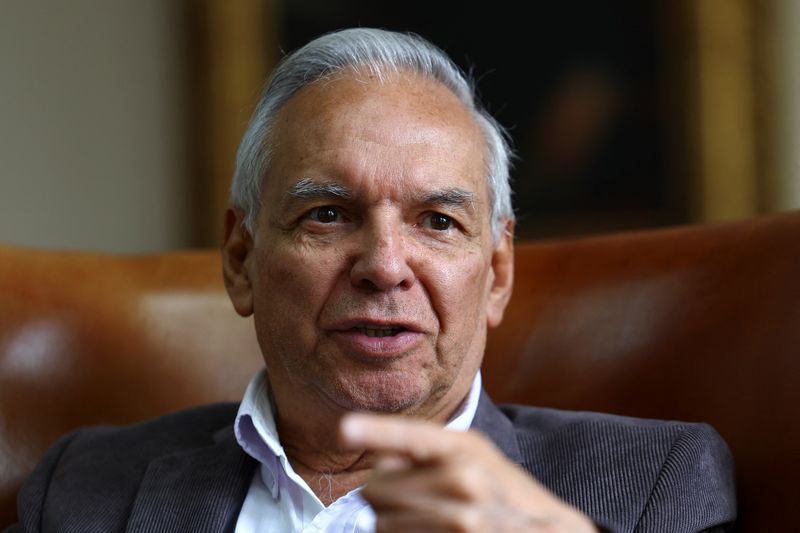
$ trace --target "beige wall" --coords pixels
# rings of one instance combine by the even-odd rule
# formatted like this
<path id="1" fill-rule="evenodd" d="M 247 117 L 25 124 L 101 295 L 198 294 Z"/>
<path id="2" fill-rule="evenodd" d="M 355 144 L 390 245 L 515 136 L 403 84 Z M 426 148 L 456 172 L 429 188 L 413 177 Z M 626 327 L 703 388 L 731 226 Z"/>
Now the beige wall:
<path id="1" fill-rule="evenodd" d="M 183 63 L 178 2 L 155 0 L 1 0 L 0 5 L 0 242 L 52 247 L 123 251 L 147 251 L 185 246 L 188 237 L 188 210 L 183 96 Z"/>
<path id="2" fill-rule="evenodd" d="M 770 22 L 773 26 L 767 51 L 772 57 L 772 84 L 775 112 L 768 123 L 772 125 L 772 132 L 768 137 L 773 141 L 771 146 L 767 147 L 767 158 L 772 159 L 769 193 L 767 204 L 770 210 L 800 209 L 800 2 L 793 0 L 774 0 L 774 11 Z"/>

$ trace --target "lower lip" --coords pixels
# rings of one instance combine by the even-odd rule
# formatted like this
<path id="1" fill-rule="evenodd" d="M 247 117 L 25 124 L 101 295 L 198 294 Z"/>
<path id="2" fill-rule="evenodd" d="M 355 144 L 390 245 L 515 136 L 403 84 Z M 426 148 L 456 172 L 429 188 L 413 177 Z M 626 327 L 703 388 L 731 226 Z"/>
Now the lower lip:
<path id="1" fill-rule="evenodd" d="M 361 359 L 366 359 L 372 361 L 393 359 L 405 355 L 423 340 L 424 335 L 418 332 L 404 331 L 392 336 L 376 337 L 371 337 L 356 329 L 333 332 L 331 336 L 345 351 Z"/>

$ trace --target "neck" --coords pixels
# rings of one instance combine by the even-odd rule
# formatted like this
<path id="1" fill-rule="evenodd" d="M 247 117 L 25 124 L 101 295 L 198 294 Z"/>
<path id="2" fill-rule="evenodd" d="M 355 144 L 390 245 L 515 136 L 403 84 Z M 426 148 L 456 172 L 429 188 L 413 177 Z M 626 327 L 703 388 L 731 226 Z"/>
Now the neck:
<path id="1" fill-rule="evenodd" d="M 338 427 L 340 416 L 332 417 L 334 424 L 309 424 L 311 420 L 291 416 L 285 417 L 278 416 L 277 422 L 281 443 L 293 468 L 306 482 L 311 489 L 326 506 L 356 488 L 366 483 L 372 470 L 374 455 L 361 450 L 343 449 L 338 440 Z"/>

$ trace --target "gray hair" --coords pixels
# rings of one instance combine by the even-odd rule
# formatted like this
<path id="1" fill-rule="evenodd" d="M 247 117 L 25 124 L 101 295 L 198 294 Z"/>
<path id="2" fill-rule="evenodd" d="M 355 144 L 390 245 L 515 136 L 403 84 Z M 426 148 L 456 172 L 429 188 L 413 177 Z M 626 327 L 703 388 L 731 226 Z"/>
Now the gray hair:
<path id="1" fill-rule="evenodd" d="M 486 162 L 487 180 L 491 203 L 491 222 L 494 241 L 498 242 L 503 234 L 506 220 L 513 220 L 509 170 L 511 151 L 507 134 L 500 124 L 479 104 L 473 84 L 452 60 L 440 49 L 418 35 L 367 28 L 352 28 L 323 35 L 283 58 L 269 79 L 238 148 L 235 171 L 230 194 L 230 202 L 245 213 L 244 226 L 253 234 L 261 202 L 261 186 L 272 156 L 271 136 L 277 115 L 282 107 L 296 92 L 318 80 L 349 68 L 367 70 L 381 80 L 386 79 L 387 74 L 408 70 L 438 82 L 448 88 L 465 106 L 479 127 L 487 146 Z"/>

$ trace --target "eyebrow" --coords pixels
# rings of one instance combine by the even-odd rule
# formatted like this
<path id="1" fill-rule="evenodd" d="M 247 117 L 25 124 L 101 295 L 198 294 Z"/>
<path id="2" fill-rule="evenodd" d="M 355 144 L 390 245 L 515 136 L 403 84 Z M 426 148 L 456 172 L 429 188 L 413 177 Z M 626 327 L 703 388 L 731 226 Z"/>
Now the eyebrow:
<path id="1" fill-rule="evenodd" d="M 288 204 L 296 200 L 315 199 L 351 199 L 355 196 L 351 189 L 342 185 L 334 183 L 321 182 L 309 177 L 304 177 L 287 190 L 286 195 Z M 421 194 L 417 200 L 418 204 L 434 206 L 450 207 L 467 211 L 474 211 L 475 196 L 473 192 L 458 188 L 451 188 Z"/>
<path id="2" fill-rule="evenodd" d="M 467 208 L 471 209 L 474 205 L 474 193 L 465 190 L 454 188 L 444 190 L 431 192 L 422 196 L 422 203 L 430 205 L 445 206 L 464 209 Z"/>
<path id="3" fill-rule="evenodd" d="M 320 182 L 308 177 L 303 177 L 286 192 L 288 196 L 298 199 L 321 198 L 329 198 L 348 199 L 353 197 L 352 192 L 348 188 L 338 184 L 330 183 Z"/>

